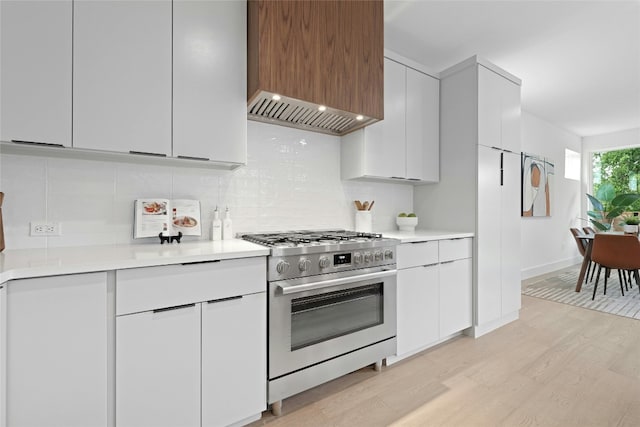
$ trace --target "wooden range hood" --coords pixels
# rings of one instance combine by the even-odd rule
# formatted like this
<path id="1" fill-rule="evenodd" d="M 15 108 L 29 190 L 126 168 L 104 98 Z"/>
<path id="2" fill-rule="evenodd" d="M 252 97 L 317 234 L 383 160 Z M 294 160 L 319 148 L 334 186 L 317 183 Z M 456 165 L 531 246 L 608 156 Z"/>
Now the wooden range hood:
<path id="1" fill-rule="evenodd" d="M 286 0 L 248 0 L 248 119 L 257 120 L 336 135 L 342 135 L 377 121 L 383 119 L 383 0 L 366 1 Z"/>

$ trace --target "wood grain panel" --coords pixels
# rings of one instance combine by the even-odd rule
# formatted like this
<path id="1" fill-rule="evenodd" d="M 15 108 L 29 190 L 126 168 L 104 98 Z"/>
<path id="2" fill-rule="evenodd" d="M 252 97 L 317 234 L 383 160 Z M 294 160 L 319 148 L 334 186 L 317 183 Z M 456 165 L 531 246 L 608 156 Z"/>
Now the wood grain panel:
<path id="1" fill-rule="evenodd" d="M 248 6 L 248 96 L 250 101 L 261 89 L 286 96 L 380 119 L 383 115 L 383 1 L 300 1 L 278 0 L 250 0 Z"/>

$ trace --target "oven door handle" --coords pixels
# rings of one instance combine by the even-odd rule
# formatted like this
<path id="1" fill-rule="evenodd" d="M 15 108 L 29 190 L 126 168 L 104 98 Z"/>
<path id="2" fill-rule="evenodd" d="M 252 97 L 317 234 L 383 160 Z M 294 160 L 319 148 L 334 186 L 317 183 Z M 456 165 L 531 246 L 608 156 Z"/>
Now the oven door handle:
<path id="1" fill-rule="evenodd" d="M 284 295 L 325 288 L 334 286 L 366 280 L 382 278 L 396 275 L 397 269 L 387 270 L 379 272 L 357 275 L 341 278 L 327 280 L 305 284 L 293 285 L 288 286 L 286 285 L 278 285 L 278 287 Z"/>

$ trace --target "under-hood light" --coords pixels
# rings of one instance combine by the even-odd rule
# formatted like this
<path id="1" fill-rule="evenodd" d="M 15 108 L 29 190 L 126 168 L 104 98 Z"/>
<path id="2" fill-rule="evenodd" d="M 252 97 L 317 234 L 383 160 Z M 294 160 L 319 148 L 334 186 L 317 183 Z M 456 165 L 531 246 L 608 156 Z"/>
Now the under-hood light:
<path id="1" fill-rule="evenodd" d="M 361 115 L 357 115 L 356 118 L 356 120 L 361 121 L 365 118 Z"/>
<path id="2" fill-rule="evenodd" d="M 277 94 L 274 94 L 272 97 L 273 100 L 277 101 L 281 100 L 281 96 Z"/>
<path id="3" fill-rule="evenodd" d="M 322 112 L 326 111 L 327 107 L 323 105 L 320 105 L 318 108 L 318 110 Z"/>

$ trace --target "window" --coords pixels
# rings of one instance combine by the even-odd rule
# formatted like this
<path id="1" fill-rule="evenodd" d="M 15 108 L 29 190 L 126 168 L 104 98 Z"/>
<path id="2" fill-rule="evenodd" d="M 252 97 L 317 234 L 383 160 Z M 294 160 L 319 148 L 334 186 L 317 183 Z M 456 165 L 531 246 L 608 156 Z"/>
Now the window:
<path id="1" fill-rule="evenodd" d="M 616 194 L 634 193 L 638 193 L 638 183 L 640 180 L 640 147 L 634 147 L 625 149 L 602 152 L 594 152 L 592 166 L 592 194 L 596 193 L 598 189 L 603 183 L 608 182 L 613 185 Z M 640 208 L 640 203 L 636 202 L 633 206 L 635 211 Z"/>
<path id="2" fill-rule="evenodd" d="M 580 153 L 567 149 L 565 149 L 565 178 L 575 180 L 580 180 L 580 175 L 581 157 Z"/>

